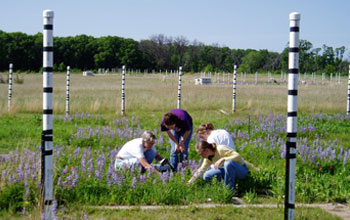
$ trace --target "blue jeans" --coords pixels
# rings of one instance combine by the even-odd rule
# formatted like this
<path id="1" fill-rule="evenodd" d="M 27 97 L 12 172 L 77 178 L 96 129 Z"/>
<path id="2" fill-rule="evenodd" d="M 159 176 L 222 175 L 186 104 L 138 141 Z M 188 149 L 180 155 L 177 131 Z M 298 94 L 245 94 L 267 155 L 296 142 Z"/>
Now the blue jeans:
<path id="1" fill-rule="evenodd" d="M 185 151 L 186 152 L 182 153 L 175 152 L 175 143 L 169 137 L 169 141 L 171 145 L 170 160 L 170 164 L 176 171 L 178 163 L 183 161 L 184 160 L 188 160 L 188 151 L 190 140 L 192 136 L 193 127 L 192 129 L 191 127 L 190 133 L 185 143 L 184 142 L 185 147 Z M 183 137 L 186 131 L 177 132 L 174 130 L 170 130 L 170 131 L 178 142 L 180 142 L 180 138 Z"/>
<path id="2" fill-rule="evenodd" d="M 224 178 L 224 184 L 228 186 L 232 191 L 234 191 L 235 185 L 235 179 L 242 179 L 246 177 L 249 171 L 246 165 L 242 165 L 236 162 L 230 161 L 225 161 L 224 163 L 224 167 L 220 167 L 219 169 L 212 169 L 208 170 L 204 173 L 203 178 L 204 180 L 209 181 L 210 181 L 215 175 L 219 182 L 220 181 Z"/>

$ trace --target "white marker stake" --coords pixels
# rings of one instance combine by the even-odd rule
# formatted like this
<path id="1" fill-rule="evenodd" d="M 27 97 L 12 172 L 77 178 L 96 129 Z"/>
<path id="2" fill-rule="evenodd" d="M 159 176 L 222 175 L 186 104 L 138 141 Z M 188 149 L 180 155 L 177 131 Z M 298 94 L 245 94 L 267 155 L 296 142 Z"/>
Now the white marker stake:
<path id="1" fill-rule="evenodd" d="M 234 65 L 233 83 L 233 93 L 232 108 L 232 112 L 233 114 L 236 110 L 236 85 L 237 79 L 236 81 L 237 71 L 237 65 Z"/>
<path id="2" fill-rule="evenodd" d="M 52 203 L 53 199 L 53 115 L 52 117 L 53 111 L 53 22 L 54 12 L 51 10 L 45 10 L 43 13 L 44 30 L 43 31 L 43 120 L 42 143 L 42 174 L 41 178 L 42 188 L 42 209 L 44 205 L 45 219 L 52 219 L 53 217 Z"/>
<path id="3" fill-rule="evenodd" d="M 290 21 L 289 50 L 289 63 L 288 86 L 288 106 L 287 129 L 286 156 L 286 171 L 285 194 L 285 207 L 284 218 L 290 220 L 295 219 L 295 190 L 296 182 L 295 178 L 296 174 L 296 150 L 297 128 L 297 100 L 298 90 L 299 56 L 299 35 L 300 13 L 294 12 L 289 15 Z"/>
<path id="4" fill-rule="evenodd" d="M 67 66 L 67 73 L 66 88 L 66 117 L 68 117 L 70 112 L 70 66 Z"/>
<path id="5" fill-rule="evenodd" d="M 11 110 L 11 106 L 12 92 L 12 84 L 13 68 L 13 64 L 11 64 L 13 63 L 9 64 L 9 80 L 8 84 L 9 82 L 8 93 L 8 112 L 12 111 Z"/>
<path id="6" fill-rule="evenodd" d="M 123 65 L 122 68 L 122 90 L 121 105 L 121 111 L 122 115 L 125 115 L 125 65 Z"/>
<path id="7" fill-rule="evenodd" d="M 349 72 L 348 87 L 348 94 L 347 109 L 347 113 L 348 117 L 350 114 L 350 64 L 349 67 Z"/>
<path id="8" fill-rule="evenodd" d="M 180 109 L 181 107 L 181 89 L 182 73 L 182 66 L 179 67 L 179 71 L 178 86 L 178 93 L 177 108 Z"/>

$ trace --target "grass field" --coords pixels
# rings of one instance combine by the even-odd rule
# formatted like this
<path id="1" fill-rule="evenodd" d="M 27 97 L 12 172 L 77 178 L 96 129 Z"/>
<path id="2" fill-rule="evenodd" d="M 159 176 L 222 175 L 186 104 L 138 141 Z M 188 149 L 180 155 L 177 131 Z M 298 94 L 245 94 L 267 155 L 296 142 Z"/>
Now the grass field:
<path id="1" fill-rule="evenodd" d="M 85 77 L 80 74 L 71 74 L 71 117 L 65 117 L 65 74 L 54 74 L 54 99 L 55 197 L 59 210 L 68 210 L 63 207 L 82 205 L 140 205 L 144 204 L 179 205 L 207 202 L 208 197 L 219 203 L 230 203 L 232 194 L 222 183 L 215 182 L 211 184 L 199 181 L 191 187 L 184 185 L 199 164 L 199 157 L 194 150 L 197 139 L 194 135 L 190 143 L 189 163 L 184 165 L 181 172 L 164 174 L 161 178 L 151 173 L 144 177 L 136 171 L 128 173 L 118 173 L 111 168 L 116 152 L 126 141 L 139 136 L 142 131 L 147 129 L 156 132 L 158 140 L 156 147 L 162 155 L 169 156 L 169 145 L 166 135 L 159 131 L 160 120 L 165 113 L 177 105 L 177 78 L 169 76 L 165 79 L 163 75 L 126 75 L 126 117 L 121 117 L 121 78 L 120 74 Z M 259 75 L 259 82 L 255 86 L 255 74 L 248 74 L 244 84 L 238 76 L 236 113 L 231 114 L 232 102 L 232 84 L 216 84 L 201 86 L 194 86 L 194 80 L 200 74 L 184 74 L 182 86 L 182 108 L 188 111 L 194 120 L 194 130 L 203 122 L 212 122 L 216 128 L 226 129 L 232 134 L 237 149 L 243 157 L 260 168 L 260 172 L 252 172 L 248 178 L 238 182 L 236 194 L 247 203 L 276 203 L 283 204 L 284 188 L 284 148 L 286 132 L 287 92 L 287 83 L 268 83 L 267 75 Z M 347 96 L 347 82 L 344 77 L 340 84 L 333 82 L 300 84 L 298 95 L 298 146 L 296 199 L 297 203 L 330 202 L 349 203 L 350 193 L 350 138 L 348 134 L 350 127 L 350 119 L 345 115 Z M 39 199 L 39 184 L 40 156 L 39 150 L 42 125 L 42 74 L 23 74 L 24 84 L 14 84 L 11 112 L 7 113 L 7 84 L 0 84 L 0 150 L 1 156 L 0 167 L 2 171 L 0 182 L 0 216 L 17 216 L 25 207 L 27 217 L 36 212 Z M 192 211 L 186 210 L 181 213 L 184 219 L 199 219 L 202 214 L 210 219 L 228 219 L 231 214 L 240 219 L 261 219 L 261 209 L 249 209 L 233 213 L 227 209 L 219 210 L 211 216 L 201 209 L 195 209 L 193 217 L 189 217 Z M 308 211 L 297 209 L 297 219 L 320 219 L 325 215 L 314 209 Z M 270 209 L 263 215 L 263 219 L 280 219 L 283 214 L 281 209 Z M 88 211 L 94 219 L 105 216 L 108 220 L 117 213 L 109 211 Z M 148 212 L 135 211 L 133 217 L 125 217 L 121 211 L 120 219 L 150 219 Z M 79 211 L 71 209 L 71 216 L 78 215 L 82 216 Z M 178 213 L 169 211 L 169 219 L 173 219 Z M 70 216 L 66 212 L 59 211 L 57 216 Z"/>

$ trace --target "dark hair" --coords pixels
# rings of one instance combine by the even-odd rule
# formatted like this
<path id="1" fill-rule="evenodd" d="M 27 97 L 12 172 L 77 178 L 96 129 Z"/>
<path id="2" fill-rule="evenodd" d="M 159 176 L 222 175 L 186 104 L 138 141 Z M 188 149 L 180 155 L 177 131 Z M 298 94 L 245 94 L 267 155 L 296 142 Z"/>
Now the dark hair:
<path id="1" fill-rule="evenodd" d="M 210 130 L 214 130 L 214 126 L 209 122 L 207 123 L 201 124 L 197 130 L 197 135 L 202 135 L 200 134 L 204 133 L 204 131 Z"/>
<path id="2" fill-rule="evenodd" d="M 166 113 L 164 116 L 164 123 L 166 126 L 170 126 L 171 125 L 176 124 L 178 123 L 179 119 L 174 113 Z"/>
<path id="3" fill-rule="evenodd" d="M 216 144 L 214 143 L 211 144 L 206 141 L 202 140 L 204 141 L 199 142 L 196 146 L 196 151 L 200 154 L 206 150 L 206 149 L 210 149 L 210 150 L 215 152 L 216 146 Z"/>

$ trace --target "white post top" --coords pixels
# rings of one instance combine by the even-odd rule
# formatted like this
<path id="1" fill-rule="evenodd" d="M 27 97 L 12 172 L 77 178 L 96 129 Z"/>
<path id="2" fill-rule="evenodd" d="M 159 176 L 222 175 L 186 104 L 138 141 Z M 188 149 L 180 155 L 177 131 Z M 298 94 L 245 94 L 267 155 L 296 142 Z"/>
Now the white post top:
<path id="1" fill-rule="evenodd" d="M 70 66 L 67 66 L 67 70 L 70 70 Z"/>
<path id="2" fill-rule="evenodd" d="M 9 65 L 9 68 L 13 68 L 13 64 L 11 62 Z"/>
<path id="3" fill-rule="evenodd" d="M 179 68 L 180 72 L 182 70 L 182 66 L 180 66 Z"/>
<path id="4" fill-rule="evenodd" d="M 234 69 L 238 68 L 237 67 L 237 65 L 234 65 Z"/>
<path id="5" fill-rule="evenodd" d="M 52 18 L 54 17 L 54 11 L 52 10 L 44 10 L 43 13 L 43 17 Z"/>
<path id="6" fill-rule="evenodd" d="M 298 12 L 292 12 L 291 14 L 290 12 L 289 19 L 292 20 L 300 20 L 300 13 Z"/>
<path id="7" fill-rule="evenodd" d="M 123 64 L 122 69 L 125 69 L 125 65 L 124 66 Z"/>

